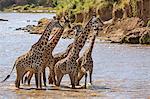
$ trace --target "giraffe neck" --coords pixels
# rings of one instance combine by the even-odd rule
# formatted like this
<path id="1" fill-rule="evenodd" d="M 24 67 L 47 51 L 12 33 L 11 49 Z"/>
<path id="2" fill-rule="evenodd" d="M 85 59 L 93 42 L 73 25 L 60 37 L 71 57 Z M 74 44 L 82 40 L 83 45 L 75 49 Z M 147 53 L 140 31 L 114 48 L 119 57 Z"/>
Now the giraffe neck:
<path id="1" fill-rule="evenodd" d="M 63 34 L 64 28 L 61 28 L 57 30 L 57 31 L 50 40 L 47 45 L 48 49 L 48 50 L 52 52 L 58 43 L 59 39 L 60 39 L 62 34 Z"/>
<path id="2" fill-rule="evenodd" d="M 88 37 L 88 35 L 90 31 L 90 29 L 85 27 L 84 31 L 82 33 L 81 32 L 77 38 L 75 38 L 72 49 L 71 50 L 68 55 L 68 57 L 71 57 L 75 60 L 77 60 L 79 56 L 79 54 L 85 43 Z M 89 25 L 88 23 L 87 25 Z"/>
<path id="3" fill-rule="evenodd" d="M 93 50 L 94 44 L 96 38 L 96 34 L 94 34 L 91 39 L 90 42 L 89 49 L 88 47 L 86 51 L 85 51 L 87 55 L 88 53 L 89 57 L 91 55 Z"/>
<path id="4" fill-rule="evenodd" d="M 62 35 L 64 30 L 64 28 L 67 23 L 63 24 L 63 26 L 61 25 L 59 21 L 56 21 L 58 22 L 54 24 L 57 25 L 58 29 L 59 28 L 57 31 L 50 40 L 47 45 L 46 48 L 47 53 L 51 53 L 54 49 L 58 43 L 58 42 Z"/>
<path id="5" fill-rule="evenodd" d="M 91 29 L 93 22 L 92 23 L 93 19 L 93 16 L 87 23 L 84 28 L 83 32 L 79 34 L 78 38 L 74 41 L 73 46 L 67 57 L 71 57 L 75 60 L 77 60 L 79 58 L 79 54 L 81 50 L 85 44 L 86 41 L 91 30 Z"/>
<path id="6" fill-rule="evenodd" d="M 56 23 L 53 19 L 52 22 L 49 23 L 44 31 L 42 35 L 38 41 L 37 44 L 41 43 L 43 44 L 41 45 L 46 45 L 50 36 L 50 33 L 55 26 Z M 43 41 L 45 43 L 42 43 Z"/>

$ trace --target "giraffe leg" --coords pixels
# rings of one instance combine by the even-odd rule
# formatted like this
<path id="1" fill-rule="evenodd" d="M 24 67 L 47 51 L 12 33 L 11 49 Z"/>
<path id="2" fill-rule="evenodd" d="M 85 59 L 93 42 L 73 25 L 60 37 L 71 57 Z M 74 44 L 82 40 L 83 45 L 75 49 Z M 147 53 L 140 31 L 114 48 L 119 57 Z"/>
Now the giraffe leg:
<path id="1" fill-rule="evenodd" d="M 35 73 L 35 80 L 36 86 L 38 89 L 38 75 L 39 74 Z"/>
<path id="2" fill-rule="evenodd" d="M 42 89 L 42 85 L 41 76 L 41 72 L 38 72 L 38 84 L 40 88 L 41 89 Z"/>
<path id="3" fill-rule="evenodd" d="M 20 76 L 19 78 L 20 74 L 17 70 L 17 77 L 15 83 L 15 85 L 18 89 L 20 85 Z"/>
<path id="4" fill-rule="evenodd" d="M 43 79 L 44 85 L 46 88 L 46 72 L 44 68 L 43 73 Z"/>
<path id="5" fill-rule="evenodd" d="M 81 79 L 83 78 L 84 74 L 84 72 L 82 71 L 80 71 L 78 77 L 77 81 L 77 85 L 81 85 L 79 84 Z"/>
<path id="6" fill-rule="evenodd" d="M 56 78 L 57 76 L 56 86 L 60 86 L 60 83 L 63 77 L 63 72 L 62 74 L 60 70 L 57 70 Z"/>
<path id="7" fill-rule="evenodd" d="M 50 73 L 49 74 L 49 78 L 48 76 L 49 84 L 53 84 L 53 80 Z"/>
<path id="8" fill-rule="evenodd" d="M 30 72 L 27 80 L 28 80 L 28 85 L 30 85 L 31 79 L 33 75 L 33 72 Z"/>
<path id="9" fill-rule="evenodd" d="M 73 74 L 69 74 L 69 76 L 71 81 L 72 89 L 75 89 L 75 76 Z"/>
<path id="10" fill-rule="evenodd" d="M 85 75 L 85 88 L 86 90 L 87 80 L 87 72 Z"/>
<path id="11" fill-rule="evenodd" d="M 52 80 L 56 86 L 56 84 L 55 74 L 54 70 L 51 70 L 51 74 Z"/>
<path id="12" fill-rule="evenodd" d="M 25 72 L 24 70 L 17 70 L 17 77 L 15 83 L 15 85 L 18 89 L 20 86 L 20 82 L 22 79 Z"/>
<path id="13" fill-rule="evenodd" d="M 93 67 L 89 72 L 90 82 L 92 86 L 92 79 Z"/>
<path id="14" fill-rule="evenodd" d="M 40 73 L 40 80 L 39 78 L 40 82 L 40 87 L 42 90 L 42 78 L 41 80 L 42 73 Z"/>
<path id="15" fill-rule="evenodd" d="M 28 81 L 28 77 L 30 72 L 31 71 L 27 72 L 25 76 L 24 83 L 26 83 Z"/>
<path id="16" fill-rule="evenodd" d="M 29 71 L 26 71 L 23 75 L 21 82 L 22 80 L 22 84 L 25 84 L 24 75 L 26 80 L 26 75 L 25 74 Z"/>
<path id="17" fill-rule="evenodd" d="M 24 81 L 25 85 L 26 83 L 28 79 L 29 78 L 25 75 Z"/>

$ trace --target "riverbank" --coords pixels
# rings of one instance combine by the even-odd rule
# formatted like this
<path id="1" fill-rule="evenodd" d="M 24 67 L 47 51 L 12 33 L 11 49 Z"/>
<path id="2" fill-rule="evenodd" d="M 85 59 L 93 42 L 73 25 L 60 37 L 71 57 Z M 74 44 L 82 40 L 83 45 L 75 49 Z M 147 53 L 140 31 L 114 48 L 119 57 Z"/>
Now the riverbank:
<path id="1" fill-rule="evenodd" d="M 53 8 L 49 7 L 40 6 L 30 5 L 24 5 L 20 6 L 11 6 L 3 9 L 3 12 L 7 12 L 8 13 L 12 12 L 21 13 L 56 13 L 56 12 Z"/>
<path id="2" fill-rule="evenodd" d="M 73 24 L 77 24 L 79 23 L 84 25 L 91 17 L 93 12 L 96 12 L 96 15 L 100 17 L 104 23 L 106 23 L 103 28 L 103 31 L 100 32 L 99 35 L 100 40 L 105 41 L 109 41 L 113 43 L 120 43 L 141 44 L 150 44 L 150 32 L 149 28 L 150 24 L 149 18 L 150 10 L 149 6 L 146 4 L 150 4 L 150 0 L 125 0 L 127 1 L 122 0 L 118 1 L 112 0 L 113 1 L 101 0 L 97 0 L 93 1 L 91 0 L 83 2 L 84 1 L 76 1 L 68 0 L 61 1 L 58 0 L 50 2 L 46 6 L 46 2 L 41 2 L 43 6 L 39 6 L 39 2 L 31 2 L 33 3 L 26 2 L 23 6 L 19 6 L 18 2 L 17 2 L 13 5 L 5 9 L 4 10 L 4 11 L 9 12 L 20 12 L 27 13 L 31 12 L 38 13 L 48 13 L 55 12 L 56 9 L 56 14 L 60 17 L 66 16 L 67 15 Z M 48 19 L 43 19 L 44 23 L 40 22 L 39 21 L 37 25 L 29 25 L 26 27 L 20 28 L 15 29 L 17 30 L 24 30 L 31 33 L 32 34 L 41 34 L 44 30 L 47 24 L 50 20 Z M 63 38 L 69 37 L 73 35 L 73 30 L 67 28 L 63 34 Z"/>
<path id="3" fill-rule="evenodd" d="M 102 27 L 102 31 L 100 31 L 98 35 L 99 39 L 99 40 L 104 41 L 108 41 L 112 43 L 122 43 L 139 44 L 150 44 L 150 28 L 144 25 L 144 20 L 143 22 L 140 18 L 134 17 L 130 18 L 120 19 L 113 21 L 114 20 L 106 21 L 104 22 L 104 26 Z M 25 27 L 16 29 L 17 30 L 23 30 L 28 32 L 32 34 L 42 34 L 47 25 L 52 19 L 48 19 L 44 18 L 39 20 L 37 25 L 29 25 Z M 72 29 L 66 28 L 63 34 L 63 38 L 69 38 L 73 37 L 74 33 Z M 77 22 L 76 24 L 78 24 Z M 53 35 L 53 32 L 52 33 Z"/>

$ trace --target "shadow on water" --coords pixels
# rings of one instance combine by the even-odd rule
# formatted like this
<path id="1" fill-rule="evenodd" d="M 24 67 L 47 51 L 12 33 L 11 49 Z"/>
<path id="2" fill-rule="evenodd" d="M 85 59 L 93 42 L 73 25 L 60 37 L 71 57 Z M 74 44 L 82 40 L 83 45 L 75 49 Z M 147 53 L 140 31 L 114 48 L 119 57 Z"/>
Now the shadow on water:
<path id="1" fill-rule="evenodd" d="M 48 86 L 45 88 L 40 89 L 34 88 L 25 88 L 28 86 L 26 86 L 23 88 L 15 89 L 18 90 L 40 90 L 38 91 L 42 90 L 40 91 L 48 90 L 59 91 L 74 92 L 82 92 L 80 91 L 85 92 L 87 91 L 85 90 L 87 90 L 91 91 L 89 90 L 93 91 L 91 90 L 96 91 L 101 91 L 110 90 L 112 89 L 105 86 L 101 86 L 95 85 L 86 86 L 88 87 L 86 89 L 84 85 L 82 86 L 76 86 L 76 88 L 74 89 L 71 88 L 71 86 L 62 85 L 58 87 L 56 86 Z M 29 85 L 28 87 L 30 87 Z"/>
<path id="2" fill-rule="evenodd" d="M 63 91 L 69 92 L 67 91 L 72 92 L 80 92 L 80 91 L 76 90 L 80 88 L 73 89 L 70 89 L 70 87 L 67 88 L 67 86 L 64 87 L 60 86 L 62 87 L 57 88 L 59 87 L 55 88 L 44 88 L 40 89 L 34 88 L 22 88 L 16 89 L 16 91 L 23 90 L 23 91 L 26 90 L 31 90 L 29 91 L 33 90 L 42 91 L 47 91 L 45 90 L 49 91 L 47 90 L 51 91 L 49 90 L 54 91 L 61 91 L 65 92 Z M 81 89 L 82 89 L 81 87 L 80 90 Z"/>

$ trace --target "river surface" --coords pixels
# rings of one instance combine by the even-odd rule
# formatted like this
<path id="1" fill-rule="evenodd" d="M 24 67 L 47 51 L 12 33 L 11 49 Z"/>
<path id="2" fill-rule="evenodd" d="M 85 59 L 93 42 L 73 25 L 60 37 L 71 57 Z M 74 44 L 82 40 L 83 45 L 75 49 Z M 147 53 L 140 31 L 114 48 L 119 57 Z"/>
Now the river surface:
<path id="1" fill-rule="evenodd" d="M 69 88 L 70 80 L 68 76 L 65 76 L 62 81 L 60 89 L 55 87 L 56 86 L 49 85 L 43 90 L 35 90 L 35 86 L 34 79 L 32 79 L 32 86 L 22 85 L 21 86 L 22 89 L 17 89 L 14 84 L 16 77 L 16 71 L 14 70 L 10 78 L 4 83 L 0 83 L 0 99 L 31 99 L 37 99 L 70 98 L 81 98 L 85 99 L 89 98 L 99 99 L 97 98 L 104 99 L 150 99 L 150 46 L 146 45 L 142 45 L 118 44 L 112 44 L 104 42 L 100 42 L 99 40 L 96 40 L 93 52 L 94 67 L 93 78 L 93 85 L 88 85 L 88 89 L 84 89 L 80 88 L 74 89 Z M 47 18 L 52 18 L 55 14 L 46 14 L 14 13 L 0 13 L 0 18 L 6 19 L 10 20 L 8 21 L 0 22 L 0 81 L 2 81 L 11 70 L 15 61 L 17 57 L 28 51 L 33 44 L 39 39 L 40 35 L 36 35 L 21 31 L 16 31 L 15 28 L 23 27 L 29 24 L 35 24 L 36 26 L 38 20 L 44 17 Z M 70 39 L 61 39 L 55 49 L 54 53 L 60 52 L 66 48 L 68 44 L 69 44 L 74 40 Z M 83 50 L 84 51 L 88 46 L 88 42 Z M 84 84 L 82 80 L 81 85 Z"/>

